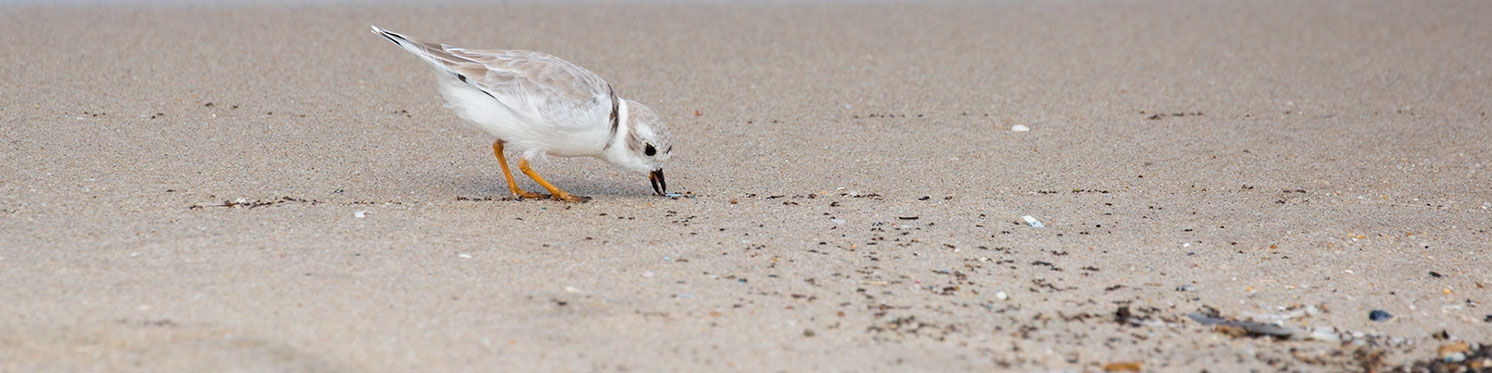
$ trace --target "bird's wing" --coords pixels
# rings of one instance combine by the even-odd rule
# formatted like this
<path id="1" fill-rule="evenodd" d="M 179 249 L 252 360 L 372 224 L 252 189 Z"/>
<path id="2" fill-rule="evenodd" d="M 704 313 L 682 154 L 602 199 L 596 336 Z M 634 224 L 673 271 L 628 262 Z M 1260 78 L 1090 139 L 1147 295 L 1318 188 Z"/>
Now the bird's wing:
<path id="1" fill-rule="evenodd" d="M 400 34 L 374 27 L 373 31 L 427 61 L 438 69 L 451 73 L 463 81 L 517 112 L 554 127 L 579 129 L 605 124 L 615 100 L 610 87 L 601 77 L 590 71 L 567 61 L 544 53 L 516 50 L 471 50 L 409 38 Z"/>
<path id="2" fill-rule="evenodd" d="M 473 62 L 458 65 L 458 71 L 470 75 L 474 85 L 520 111 L 537 114 L 553 125 L 560 127 L 602 124 L 610 113 L 615 98 L 608 83 L 591 71 L 554 56 L 537 52 L 514 50 L 468 50 L 460 48 L 446 48 L 447 53 Z"/>

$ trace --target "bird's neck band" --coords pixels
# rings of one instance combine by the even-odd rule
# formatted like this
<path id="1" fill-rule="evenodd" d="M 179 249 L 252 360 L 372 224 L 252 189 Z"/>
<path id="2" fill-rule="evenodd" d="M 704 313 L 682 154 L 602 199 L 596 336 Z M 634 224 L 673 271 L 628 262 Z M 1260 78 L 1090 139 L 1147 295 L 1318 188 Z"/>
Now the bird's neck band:
<path id="1" fill-rule="evenodd" d="M 613 106 L 611 114 L 609 117 L 611 121 L 610 132 L 606 145 L 601 149 L 604 151 L 610 148 L 617 138 L 622 129 L 622 125 L 627 123 L 628 110 L 626 102 L 617 98 L 614 91 L 610 95 L 613 101 Z"/>

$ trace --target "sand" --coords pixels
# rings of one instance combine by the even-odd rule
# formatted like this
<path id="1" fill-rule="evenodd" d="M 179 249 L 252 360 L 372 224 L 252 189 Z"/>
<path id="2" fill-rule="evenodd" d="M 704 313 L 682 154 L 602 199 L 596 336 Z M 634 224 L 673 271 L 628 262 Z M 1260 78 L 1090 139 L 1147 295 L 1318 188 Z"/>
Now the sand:
<path id="1" fill-rule="evenodd" d="M 1389 369 L 1438 359 L 1441 345 L 1492 343 L 1492 118 L 1492 3 L 1472 1 L 1396 2 L 1279 1 L 1171 2 L 1078 0 L 1069 2 L 740 4 L 294 5 L 28 6 L 0 12 L 0 218 L 0 371 L 469 371 L 814 371 L 1099 370 L 1109 363 L 1138 362 L 1146 370 Z M 427 66 L 367 31 L 370 24 L 457 46 L 542 50 L 594 69 L 627 97 L 649 104 L 669 120 L 679 145 L 667 175 L 678 200 L 653 196 L 645 178 L 594 159 L 549 159 L 535 168 L 559 186 L 594 199 L 585 204 L 509 199 L 488 137 L 443 110 Z M 1198 312 L 1347 336 L 1346 342 L 1264 337 L 1199 324 L 1186 316 Z M 1371 321 L 1371 310 L 1388 311 L 1393 320 Z M 1046 225 L 1035 229 L 1020 220 L 1028 214 Z"/>

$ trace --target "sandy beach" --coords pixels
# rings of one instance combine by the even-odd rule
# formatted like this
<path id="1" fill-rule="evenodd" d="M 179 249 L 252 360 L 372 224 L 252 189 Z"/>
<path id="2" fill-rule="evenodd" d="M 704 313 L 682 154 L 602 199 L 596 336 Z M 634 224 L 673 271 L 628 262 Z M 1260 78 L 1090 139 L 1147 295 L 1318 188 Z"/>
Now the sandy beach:
<path id="1" fill-rule="evenodd" d="M 1412 371 L 1492 365 L 1492 27 L 1492 1 L 1101 1 L 943 3 L 684 4 L 660 3 L 401 5 L 27 5 L 0 11 L 0 16 L 0 297 L 0 371 L 1094 371 L 1135 368 L 1147 371 Z M 370 24 L 458 47 L 543 50 L 594 70 L 626 97 L 646 103 L 668 120 L 679 148 L 666 170 L 675 199 L 654 196 L 644 176 L 592 159 L 549 158 L 534 167 L 557 185 L 594 200 L 581 204 L 510 198 L 488 136 L 444 109 L 428 66 L 371 33 Z"/>

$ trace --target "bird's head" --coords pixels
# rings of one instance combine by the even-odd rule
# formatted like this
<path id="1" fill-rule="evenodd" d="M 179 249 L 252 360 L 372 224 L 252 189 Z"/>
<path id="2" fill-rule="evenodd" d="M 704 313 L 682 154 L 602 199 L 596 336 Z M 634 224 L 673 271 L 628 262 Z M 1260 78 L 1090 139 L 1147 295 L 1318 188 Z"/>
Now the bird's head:
<path id="1" fill-rule="evenodd" d="M 646 106 L 631 100 L 623 100 L 618 110 L 619 114 L 620 128 L 611 148 L 605 153 L 608 160 L 627 169 L 649 174 L 649 179 L 656 194 L 663 195 L 667 192 L 662 167 L 671 157 L 674 148 L 666 124 L 656 113 Z"/>

